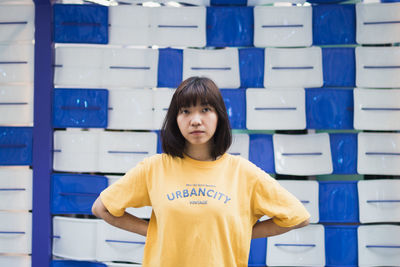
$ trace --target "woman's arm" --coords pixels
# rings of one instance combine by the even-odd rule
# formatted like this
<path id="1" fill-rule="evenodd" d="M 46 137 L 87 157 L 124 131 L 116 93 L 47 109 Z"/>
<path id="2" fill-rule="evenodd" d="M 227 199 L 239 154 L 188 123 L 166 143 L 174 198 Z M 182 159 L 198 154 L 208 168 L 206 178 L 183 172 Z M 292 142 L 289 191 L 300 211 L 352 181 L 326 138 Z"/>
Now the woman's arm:
<path id="1" fill-rule="evenodd" d="M 92 207 L 92 213 L 99 218 L 103 219 L 103 220 L 112 225 L 125 230 L 145 236 L 147 235 L 148 222 L 144 220 L 138 218 L 130 214 L 125 212 L 122 216 L 118 217 L 112 215 L 107 209 L 104 205 L 99 196 L 94 203 Z"/>
<path id="2" fill-rule="evenodd" d="M 309 224 L 309 220 L 308 219 L 302 222 L 301 223 L 291 227 L 282 227 L 274 223 L 272 219 L 269 219 L 261 222 L 257 222 L 253 227 L 252 235 L 252 239 L 256 238 L 260 238 L 272 236 L 282 234 L 294 229 L 300 228 L 308 225 Z"/>

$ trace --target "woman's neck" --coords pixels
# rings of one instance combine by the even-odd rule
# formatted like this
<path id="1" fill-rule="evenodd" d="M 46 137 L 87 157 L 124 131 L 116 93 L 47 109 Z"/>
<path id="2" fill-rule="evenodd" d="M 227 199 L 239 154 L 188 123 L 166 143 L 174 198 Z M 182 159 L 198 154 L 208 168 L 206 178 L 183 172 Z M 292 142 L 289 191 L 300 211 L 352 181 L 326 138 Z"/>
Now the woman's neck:
<path id="1" fill-rule="evenodd" d="M 203 161 L 212 161 L 216 159 L 211 155 L 211 148 L 209 144 L 195 145 L 188 145 L 187 143 L 184 153 L 191 158 L 196 160 Z"/>

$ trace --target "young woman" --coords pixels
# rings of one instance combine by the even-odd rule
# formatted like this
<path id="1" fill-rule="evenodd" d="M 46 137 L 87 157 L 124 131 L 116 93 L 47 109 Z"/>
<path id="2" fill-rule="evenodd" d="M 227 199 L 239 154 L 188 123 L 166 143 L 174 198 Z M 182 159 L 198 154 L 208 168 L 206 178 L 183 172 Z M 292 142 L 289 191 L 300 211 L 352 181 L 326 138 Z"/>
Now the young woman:
<path id="1" fill-rule="evenodd" d="M 300 202 L 266 173 L 245 159 L 225 153 L 231 144 L 231 130 L 223 99 L 218 88 L 209 78 L 192 77 L 182 82 L 174 94 L 161 131 L 163 149 L 164 153 L 147 158 L 132 169 L 122 178 L 102 192 L 100 196 L 94 203 L 92 211 L 96 216 L 117 227 L 146 236 L 146 242 L 143 263 L 143 267 L 220 267 L 247 266 L 251 239 L 276 235 L 307 225 L 309 214 Z M 149 223 L 124 212 L 127 207 L 152 206 L 153 212 Z M 268 216 L 272 219 L 256 222 L 264 215 Z"/>

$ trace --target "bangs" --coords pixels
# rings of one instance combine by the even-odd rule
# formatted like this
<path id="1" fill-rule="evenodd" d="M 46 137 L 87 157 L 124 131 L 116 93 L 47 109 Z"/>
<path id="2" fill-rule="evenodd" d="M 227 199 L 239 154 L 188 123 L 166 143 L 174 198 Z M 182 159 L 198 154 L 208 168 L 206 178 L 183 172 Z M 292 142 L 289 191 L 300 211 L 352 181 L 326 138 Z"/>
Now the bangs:
<path id="1" fill-rule="evenodd" d="M 188 108 L 186 107 L 196 106 L 199 101 L 201 105 L 210 105 L 214 107 L 218 104 L 216 103 L 215 99 L 214 94 L 212 90 L 208 89 L 202 85 L 194 83 L 181 90 L 181 91 L 177 93 L 176 98 L 176 107 L 178 110 L 182 108 Z"/>

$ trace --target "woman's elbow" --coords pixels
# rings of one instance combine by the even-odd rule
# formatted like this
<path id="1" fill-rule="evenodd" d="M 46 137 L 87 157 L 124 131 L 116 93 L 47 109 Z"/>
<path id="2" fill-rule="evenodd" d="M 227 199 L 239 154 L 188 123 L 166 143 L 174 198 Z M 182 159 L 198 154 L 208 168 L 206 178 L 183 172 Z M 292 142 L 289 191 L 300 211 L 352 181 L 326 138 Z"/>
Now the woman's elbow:
<path id="1" fill-rule="evenodd" d="M 98 213 L 97 212 L 96 206 L 94 205 L 93 204 L 91 211 L 94 216 L 99 217 Z"/>
<path id="2" fill-rule="evenodd" d="M 94 215 L 99 218 L 103 217 L 101 216 L 105 209 L 105 208 L 102 202 L 101 201 L 100 197 L 98 197 L 93 204 L 92 207 L 91 212 L 92 210 L 93 215 Z"/>
<path id="3" fill-rule="evenodd" d="M 306 220 L 297 225 L 296 228 L 299 228 L 304 227 L 308 225 L 309 225 L 310 222 L 309 219 L 306 219 Z"/>

